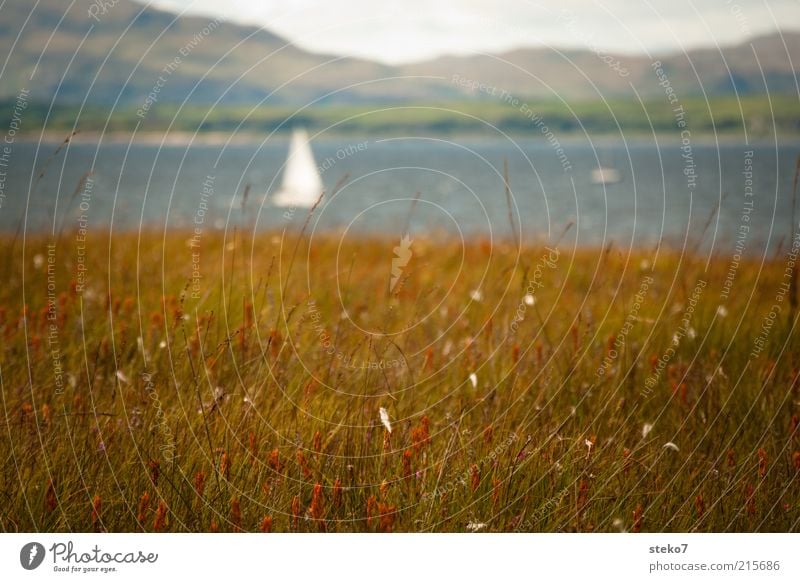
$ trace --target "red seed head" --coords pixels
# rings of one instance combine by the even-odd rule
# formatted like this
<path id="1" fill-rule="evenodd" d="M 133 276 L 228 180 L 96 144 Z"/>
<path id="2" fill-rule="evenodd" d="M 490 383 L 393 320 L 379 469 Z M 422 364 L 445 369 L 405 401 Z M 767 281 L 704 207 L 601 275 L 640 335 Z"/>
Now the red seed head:
<path id="1" fill-rule="evenodd" d="M 160 474 L 160 462 L 153 460 L 148 461 L 149 474 L 150 472 L 150 478 L 152 482 L 154 487 L 157 487 Z"/>
<path id="2" fill-rule="evenodd" d="M 92 502 L 92 507 L 91 518 L 94 529 L 98 532 L 101 527 L 102 499 L 99 495 L 95 495 Z"/>
<path id="3" fill-rule="evenodd" d="M 195 474 L 194 480 L 194 484 L 195 490 L 198 496 L 201 497 L 203 496 L 206 477 L 205 473 L 201 470 Z"/>
<path id="4" fill-rule="evenodd" d="M 265 516 L 262 520 L 260 526 L 260 531 L 263 533 L 271 533 L 273 525 L 273 520 L 272 516 Z"/>
<path id="5" fill-rule="evenodd" d="M 280 459 L 280 454 L 277 448 L 271 451 L 268 463 L 269 467 L 276 472 L 279 473 L 283 470 L 283 464 Z"/>
<path id="6" fill-rule="evenodd" d="M 291 503 L 291 507 L 292 523 L 294 528 L 297 529 L 299 524 L 299 519 L 301 511 L 301 508 L 299 496 L 294 496 Z"/>
<path id="7" fill-rule="evenodd" d="M 643 524 L 643 508 L 641 504 L 638 504 L 633 513 L 633 526 L 632 530 L 635 534 L 640 532 Z"/>
<path id="8" fill-rule="evenodd" d="M 705 503 L 702 495 L 697 495 L 695 502 L 695 506 L 698 519 L 702 518 L 704 514 L 705 510 Z"/>
<path id="9" fill-rule="evenodd" d="M 47 489 L 45 499 L 45 509 L 48 514 L 53 512 L 57 506 L 57 498 L 56 494 L 53 480 L 50 480 Z M 800 455 L 800 453 L 796 453 L 796 455 Z"/>
<path id="10" fill-rule="evenodd" d="M 471 489 L 473 492 L 477 490 L 480 484 L 481 477 L 479 468 L 477 464 L 473 464 L 470 469 L 471 483 Z"/>
<path id="11" fill-rule="evenodd" d="M 156 514 L 154 521 L 153 528 L 154 532 L 161 532 L 166 528 L 167 524 L 167 514 L 168 512 L 166 503 L 163 501 L 161 501 L 157 509 Z"/>
<path id="12" fill-rule="evenodd" d="M 377 502 L 376 497 L 373 495 L 367 499 L 366 509 L 367 521 L 368 526 L 372 524 L 372 520 L 375 514 Z"/>
<path id="13" fill-rule="evenodd" d="M 412 458 L 413 454 L 411 449 L 406 449 L 403 454 L 402 459 L 403 477 L 408 479 L 411 475 L 412 471 Z"/>
<path id="14" fill-rule="evenodd" d="M 324 508 L 323 489 L 321 483 L 316 483 L 314 486 L 311 505 L 309 509 L 312 517 L 317 520 L 323 519 L 324 515 Z"/>
<path id="15" fill-rule="evenodd" d="M 396 510 L 396 506 L 382 503 L 378 503 L 378 510 L 380 515 L 379 520 L 379 526 L 381 530 L 386 533 L 391 533 L 394 525 Z"/>
<path id="16" fill-rule="evenodd" d="M 146 515 L 149 509 L 151 500 L 149 492 L 145 491 L 140 498 L 138 506 L 137 521 L 141 523 L 145 521 Z"/>
<path id="17" fill-rule="evenodd" d="M 230 477 L 231 460 L 227 453 L 228 452 L 223 452 L 220 462 L 220 471 L 223 476 L 227 481 Z"/>
<path id="18" fill-rule="evenodd" d="M 240 502 L 238 498 L 234 498 L 231 502 L 231 509 L 230 516 L 231 522 L 235 531 L 241 531 L 241 526 L 242 518 L 241 513 Z"/>

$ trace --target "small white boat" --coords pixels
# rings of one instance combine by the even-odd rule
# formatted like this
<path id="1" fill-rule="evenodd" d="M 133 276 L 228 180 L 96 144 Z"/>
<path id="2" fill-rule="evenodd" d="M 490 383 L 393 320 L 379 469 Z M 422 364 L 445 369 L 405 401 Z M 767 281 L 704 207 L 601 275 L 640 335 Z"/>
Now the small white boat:
<path id="1" fill-rule="evenodd" d="M 621 181 L 621 175 L 619 171 L 614 168 L 600 166 L 592 170 L 591 175 L 591 180 L 593 184 L 605 185 L 617 183 Z"/>
<path id="2" fill-rule="evenodd" d="M 277 206 L 284 207 L 311 207 L 316 203 L 323 191 L 323 184 L 311 149 L 307 132 L 303 129 L 294 129 L 291 139 L 288 157 L 284 168 L 281 187 L 272 197 L 272 203 Z"/>

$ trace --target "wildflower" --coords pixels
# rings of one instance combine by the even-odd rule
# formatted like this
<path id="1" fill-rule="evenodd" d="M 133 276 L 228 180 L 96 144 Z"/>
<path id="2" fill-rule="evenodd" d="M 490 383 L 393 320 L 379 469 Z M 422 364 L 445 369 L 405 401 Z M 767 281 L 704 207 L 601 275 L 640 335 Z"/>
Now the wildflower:
<path id="1" fill-rule="evenodd" d="M 42 415 L 44 423 L 48 425 L 51 423 L 51 410 L 50 406 L 46 403 L 42 405 Z"/>
<path id="2" fill-rule="evenodd" d="M 727 316 L 729 312 L 727 308 L 723 305 L 719 305 L 716 312 L 719 317 L 723 318 Z"/>
<path id="3" fill-rule="evenodd" d="M 209 533 L 217 533 L 219 528 L 217 522 L 215 518 L 212 518 L 209 528 Z"/>
<path id="4" fill-rule="evenodd" d="M 593 436 L 585 440 L 584 443 L 587 448 L 587 459 L 591 454 L 591 453 L 596 441 L 596 437 Z"/>
<path id="5" fill-rule="evenodd" d="M 477 388 L 478 383 L 478 379 L 476 374 L 472 372 L 469 376 L 469 380 L 474 388 Z"/>
<path id="6" fill-rule="evenodd" d="M 800 451 L 795 451 L 793 454 L 793 463 L 795 470 L 800 471 Z"/>
<path id="7" fill-rule="evenodd" d="M 131 383 L 127 376 L 120 370 L 116 370 L 116 376 L 119 381 L 125 384 L 129 384 Z"/>
<path id="8" fill-rule="evenodd" d="M 653 424 L 647 423 L 645 423 L 642 428 L 642 437 L 643 439 L 647 437 L 652 430 L 653 428 Z"/>
<path id="9" fill-rule="evenodd" d="M 141 523 L 145 520 L 146 514 L 149 509 L 151 500 L 149 492 L 145 491 L 139 499 L 137 517 L 137 521 Z"/>
<path id="10" fill-rule="evenodd" d="M 675 443 L 671 442 L 668 442 L 663 445 L 663 448 L 671 450 L 677 452 L 679 452 L 679 448 Z"/>
<path id="11" fill-rule="evenodd" d="M 526 306 L 533 306 L 535 303 L 535 299 L 534 295 L 530 294 L 526 294 L 523 299 Z"/>
<path id="12" fill-rule="evenodd" d="M 262 520 L 260 526 L 260 531 L 263 533 L 271 533 L 273 525 L 273 518 L 270 516 L 265 516 Z"/>
<path id="13" fill-rule="evenodd" d="M 474 532 L 479 531 L 485 528 L 487 524 L 483 523 L 473 522 L 469 522 L 466 527 L 467 531 L 470 531 Z"/>
<path id="14" fill-rule="evenodd" d="M 220 470 L 225 480 L 229 480 L 230 474 L 231 465 L 231 461 L 227 453 L 228 452 L 223 452 L 220 462 Z"/>
<path id="15" fill-rule="evenodd" d="M 388 413 L 384 406 L 379 408 L 380 419 L 382 423 L 388 432 L 391 433 L 392 429 Z"/>
<path id="16" fill-rule="evenodd" d="M 470 298 L 474 301 L 479 302 L 483 301 L 483 294 L 481 290 L 480 289 L 476 289 L 470 292 Z"/>
<path id="17" fill-rule="evenodd" d="M 321 434 L 319 431 L 316 431 L 313 436 L 313 447 L 314 451 L 318 453 L 320 452 L 322 447 Z"/>
<path id="18" fill-rule="evenodd" d="M 735 451 L 731 448 L 730 448 L 727 453 L 727 466 L 732 468 L 736 466 L 736 462 Z"/>

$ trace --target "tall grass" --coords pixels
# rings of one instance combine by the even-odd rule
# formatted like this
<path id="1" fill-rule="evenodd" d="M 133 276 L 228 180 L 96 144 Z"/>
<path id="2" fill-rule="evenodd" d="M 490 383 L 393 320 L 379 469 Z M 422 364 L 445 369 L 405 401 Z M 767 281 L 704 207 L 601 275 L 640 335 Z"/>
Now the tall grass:
<path id="1" fill-rule="evenodd" d="M 8 276 L 0 292 L 0 380 L 2 384 L 2 530 L 87 531 L 797 531 L 800 517 L 799 343 L 786 307 L 765 334 L 763 327 L 784 277 L 786 256 L 743 261 L 735 273 L 734 291 L 727 300 L 719 296 L 732 261 L 726 256 L 684 255 L 664 250 L 558 249 L 524 247 L 519 258 L 513 245 L 416 238 L 400 284 L 388 291 L 395 240 L 271 233 L 224 239 L 220 233 L 204 233 L 198 250 L 187 246 L 192 233 L 88 234 L 84 288 L 79 289 L 76 233 L 64 232 L 49 256 L 46 238 L 27 237 L 24 246 L 2 238 Z M 192 250 L 199 252 L 199 284 L 192 281 Z M 391 433 L 381 420 L 380 407 L 388 411 Z M 694 298 L 698 280 L 707 284 Z"/>

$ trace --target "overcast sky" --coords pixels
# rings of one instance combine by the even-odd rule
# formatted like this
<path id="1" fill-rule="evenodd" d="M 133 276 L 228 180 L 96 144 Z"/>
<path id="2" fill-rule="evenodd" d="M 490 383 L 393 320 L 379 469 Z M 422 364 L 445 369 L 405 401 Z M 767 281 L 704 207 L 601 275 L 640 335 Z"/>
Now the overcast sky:
<path id="1" fill-rule="evenodd" d="M 522 46 L 595 47 L 600 50 L 631 53 L 646 51 L 662 52 L 719 44 L 729 44 L 782 27 L 800 28 L 800 0 L 412 0 L 151 0 L 152 5 L 177 11 L 222 16 L 235 21 L 262 26 L 311 51 L 364 57 L 393 63 L 414 61 L 446 54 L 495 53 Z"/>

